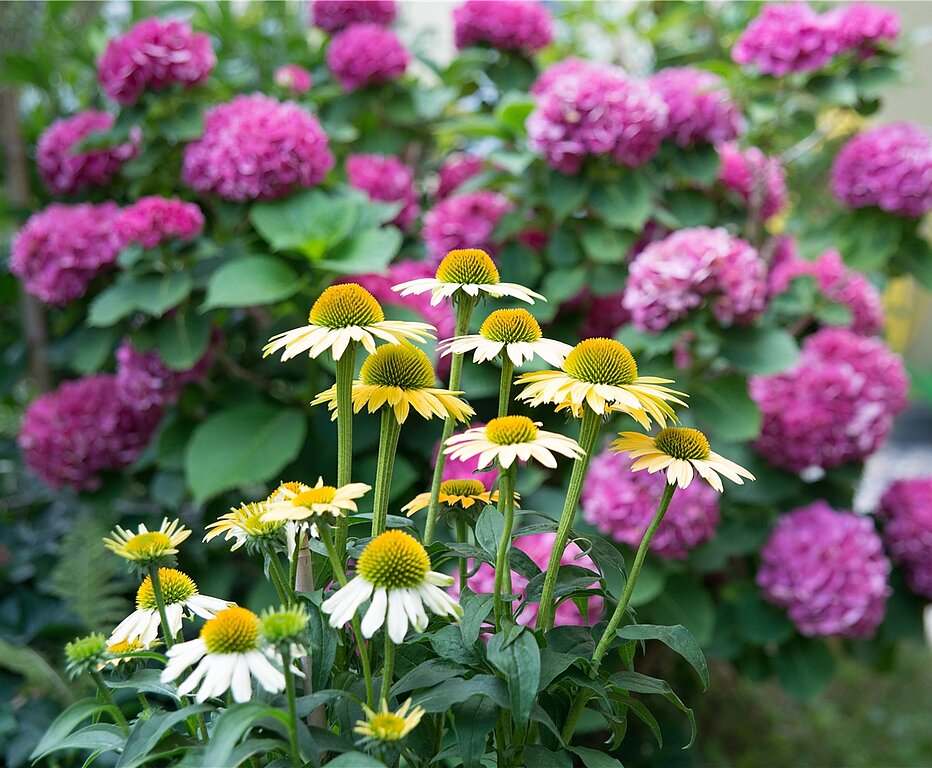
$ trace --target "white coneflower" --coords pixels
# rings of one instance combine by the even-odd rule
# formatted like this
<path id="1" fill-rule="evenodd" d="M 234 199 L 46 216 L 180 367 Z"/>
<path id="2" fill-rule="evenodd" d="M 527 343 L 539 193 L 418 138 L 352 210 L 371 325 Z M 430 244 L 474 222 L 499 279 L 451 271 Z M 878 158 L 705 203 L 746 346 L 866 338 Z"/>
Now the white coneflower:
<path id="1" fill-rule="evenodd" d="M 177 519 L 170 522 L 165 517 L 157 531 L 149 531 L 145 524 L 140 524 L 136 533 L 117 526 L 108 538 L 104 538 L 105 546 L 116 555 L 140 565 L 145 565 L 157 563 L 164 558 L 178 553 L 177 547 L 190 536 L 191 530 L 184 527 Z"/>
<path id="2" fill-rule="evenodd" d="M 343 517 L 348 512 L 357 512 L 357 506 L 355 501 L 371 490 L 371 486 L 363 483 L 350 483 L 339 487 L 324 485 L 323 478 L 319 477 L 315 487 L 305 486 L 303 490 L 287 499 L 266 502 L 263 521 L 305 521 L 311 518 L 318 520 L 322 518 L 329 522 L 338 517 Z"/>
<path id="3" fill-rule="evenodd" d="M 479 334 L 458 337 L 439 343 L 438 348 L 442 355 L 473 353 L 473 361 L 478 364 L 493 359 L 500 355 L 506 356 L 516 366 L 520 366 L 538 356 L 551 365 L 560 366 L 572 349 L 570 345 L 554 340 L 543 338 L 541 329 L 536 319 L 526 309 L 503 309 L 492 312 L 481 325 Z"/>
<path id="4" fill-rule="evenodd" d="M 525 462 L 532 458 L 547 468 L 555 468 L 557 464 L 554 452 L 573 459 L 585 453 L 576 441 L 563 435 L 538 429 L 540 424 L 524 416 L 505 416 L 490 420 L 485 426 L 469 429 L 461 434 L 450 437 L 445 444 L 444 453 L 457 460 L 466 461 L 478 455 L 478 468 L 488 467 L 496 461 L 502 468 L 508 468 L 517 460 Z"/>
<path id="5" fill-rule="evenodd" d="M 255 502 L 253 503 L 244 503 L 228 512 L 206 527 L 207 532 L 202 539 L 206 542 L 224 533 L 225 541 L 233 540 L 232 552 L 247 544 L 260 546 L 264 543 L 279 541 L 285 537 L 285 521 L 265 518 L 269 502 Z"/>

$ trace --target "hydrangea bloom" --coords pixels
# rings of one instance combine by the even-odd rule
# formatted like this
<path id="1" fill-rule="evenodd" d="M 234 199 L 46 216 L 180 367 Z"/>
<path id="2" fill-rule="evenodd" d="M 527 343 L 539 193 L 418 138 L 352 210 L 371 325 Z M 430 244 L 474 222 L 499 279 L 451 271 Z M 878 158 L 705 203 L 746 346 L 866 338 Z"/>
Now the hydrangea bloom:
<path id="1" fill-rule="evenodd" d="M 511 202 L 501 194 L 490 191 L 479 191 L 470 193 L 450 196 L 439 203 L 425 215 L 422 235 L 426 243 L 428 255 L 434 266 L 452 249 L 475 248 L 494 253 L 493 233 L 500 219 L 513 207 Z"/>
<path id="2" fill-rule="evenodd" d="M 326 62 L 329 69 L 340 83 L 344 91 L 352 91 L 368 85 L 388 82 L 402 77 L 410 60 L 410 55 L 393 31 L 376 24 L 366 23 L 351 26 L 337 34 L 330 43 L 326 56 Z"/>
<path id="3" fill-rule="evenodd" d="M 119 171 L 123 163 L 135 155 L 138 149 L 138 130 L 130 141 L 115 146 L 74 153 L 75 146 L 90 134 L 109 131 L 113 126 L 115 118 L 109 113 L 92 110 L 87 110 L 71 117 L 55 121 L 43 133 L 37 142 L 36 161 L 39 172 L 49 189 L 57 194 L 66 195 L 87 187 L 105 186 Z"/>
<path id="4" fill-rule="evenodd" d="M 172 404 L 177 401 L 186 385 L 203 378 L 211 361 L 209 350 L 191 369 L 179 371 L 172 370 L 165 364 L 157 351 L 138 352 L 127 339 L 116 352 L 117 367 L 116 380 L 118 397 L 128 406 L 136 409 L 159 408 Z"/>
<path id="5" fill-rule="evenodd" d="M 908 382 L 902 361 L 877 338 L 861 336 L 843 328 L 824 328 L 806 339 L 797 365 L 782 374 L 752 377 L 749 382 L 750 394 L 762 411 L 763 419 L 761 434 L 755 444 L 756 450 L 772 464 L 794 472 L 835 467 L 849 461 L 863 460 L 877 449 L 889 435 L 895 415 L 905 408 Z"/>
<path id="6" fill-rule="evenodd" d="M 440 168 L 438 175 L 438 184 L 436 195 L 437 200 L 448 197 L 452 192 L 466 181 L 478 175 L 482 171 L 483 161 L 480 157 L 466 153 L 448 159 Z"/>
<path id="7" fill-rule="evenodd" d="M 332 34 L 352 25 L 362 23 L 370 23 L 382 25 L 390 25 L 395 21 L 397 14 L 397 3 L 393 0 L 314 0 L 311 12 L 311 20 L 314 25 Z"/>
<path id="8" fill-rule="evenodd" d="M 662 70 L 650 78 L 649 84 L 662 97 L 668 108 L 668 121 L 665 136 L 671 138 L 680 146 L 684 147 L 699 143 L 715 144 L 733 139 L 742 133 L 745 127 L 744 118 L 721 79 L 713 73 L 689 67 L 675 67 Z"/>
<path id="9" fill-rule="evenodd" d="M 403 207 L 392 222 L 403 229 L 409 226 L 417 219 L 419 211 L 415 181 L 414 169 L 395 157 L 372 154 L 349 155 L 346 164 L 348 181 L 350 186 L 365 192 L 371 200 L 389 202 L 403 202 Z"/>
<path id="10" fill-rule="evenodd" d="M 13 238 L 11 247 L 10 270 L 22 281 L 27 292 L 48 304 L 61 306 L 85 294 L 90 281 L 114 264 L 121 245 L 112 224 L 120 212 L 116 205 L 110 202 L 98 205 L 86 204 L 75 205 L 53 204 L 31 216 Z"/>
<path id="11" fill-rule="evenodd" d="M 666 481 L 662 473 L 631 472 L 632 459 L 627 455 L 610 453 L 606 451 L 593 457 L 584 485 L 581 504 L 586 521 L 617 541 L 635 547 L 639 545 L 657 509 Z M 696 482 L 676 492 L 650 546 L 650 551 L 662 558 L 684 559 L 691 550 L 714 536 L 719 520 L 719 495 L 709 484 Z"/>
<path id="12" fill-rule="evenodd" d="M 899 17 L 895 12 L 876 4 L 855 2 L 832 10 L 827 15 L 834 27 L 842 49 L 851 49 L 875 45 L 882 42 L 893 42 L 898 38 L 901 26 Z"/>
<path id="13" fill-rule="evenodd" d="M 748 207 L 754 204 L 758 205 L 761 217 L 766 219 L 780 212 L 786 205 L 788 195 L 784 171 L 778 158 L 766 156 L 758 147 L 752 147 L 742 150 L 732 143 L 724 143 L 717 148 L 721 164 L 718 175 L 718 181 L 726 187 L 736 191 Z"/>
<path id="14" fill-rule="evenodd" d="M 932 209 L 932 140 L 927 132 L 916 124 L 902 122 L 877 127 L 858 134 L 843 147 L 834 161 L 831 173 L 832 188 L 835 195 L 841 202 L 852 208 L 875 206 L 889 212 L 912 217 L 919 217 Z"/>
<path id="15" fill-rule="evenodd" d="M 125 105 L 134 104 L 146 89 L 158 91 L 176 83 L 188 87 L 202 83 L 208 78 L 217 62 L 208 35 L 193 32 L 186 22 L 149 18 L 138 23 L 124 35 L 111 39 L 99 63 L 98 79 L 106 94 L 119 103 Z"/>
<path id="16" fill-rule="evenodd" d="M 870 519 L 842 511 L 836 511 L 823 501 L 817 501 L 782 517 L 763 548 L 757 582 L 769 601 L 787 609 L 788 615 L 802 634 L 809 636 L 842 636 L 864 638 L 872 636 L 883 619 L 887 597 L 891 591 L 888 585 L 890 563 L 884 555 L 881 540 Z"/>
<path id="17" fill-rule="evenodd" d="M 115 222 L 115 229 L 122 244 L 136 243 L 145 248 L 153 248 L 165 241 L 172 239 L 190 240 L 196 237 L 203 231 L 204 217 L 199 207 L 193 203 L 184 202 L 178 199 L 169 199 L 158 196 L 148 196 L 140 199 L 121 211 Z"/>
<path id="18" fill-rule="evenodd" d="M 329 149 L 327 139 L 317 119 L 292 102 L 281 102 L 261 94 L 236 96 L 232 101 L 212 107 L 205 115 L 203 136 L 186 147 L 183 160 L 182 178 L 189 186 L 202 193 L 213 192 L 226 199 L 240 201 L 278 198 L 300 188 L 314 186 L 324 179 L 334 165 L 334 159 Z"/>
<path id="19" fill-rule="evenodd" d="M 587 617 L 581 614 L 574 601 L 566 600 L 559 605 L 555 613 L 554 626 L 591 626 L 597 623 L 602 614 L 603 602 L 602 597 L 591 597 L 588 601 Z M 543 569 L 547 567 L 555 538 L 555 533 L 542 533 L 518 537 L 514 541 L 514 548 L 522 551 L 539 567 Z M 483 563 L 474 575 L 468 578 L 467 584 L 472 591 L 478 594 L 489 594 L 494 592 L 495 575 L 494 570 L 490 565 Z M 566 548 L 560 565 L 573 565 L 598 573 L 598 568 L 588 555 L 583 555 L 579 547 L 571 541 Z M 517 623 L 526 626 L 533 626 L 536 621 L 539 607 L 538 603 L 527 603 L 517 618 Z M 523 600 L 528 580 L 512 569 L 512 590 Z M 458 582 L 450 589 L 458 594 L 459 588 Z M 592 586 L 596 586 L 595 578 Z"/>
<path id="20" fill-rule="evenodd" d="M 646 247 L 631 263 L 622 305 L 631 312 L 633 325 L 645 331 L 661 331 L 710 299 L 712 313 L 722 323 L 746 322 L 765 309 L 767 297 L 766 267 L 755 249 L 745 241 L 732 236 L 723 228 L 696 227 L 677 231 Z"/>
<path id="21" fill-rule="evenodd" d="M 932 477 L 897 480 L 882 496 L 879 514 L 884 520 L 883 536 L 892 559 L 903 566 L 910 589 L 924 597 L 932 599 L 932 502 Z"/>
<path id="22" fill-rule="evenodd" d="M 137 459 L 154 434 L 161 416 L 160 408 L 135 408 L 127 406 L 120 397 L 116 375 L 101 374 L 64 383 L 54 391 L 39 397 L 27 407 L 19 433 L 18 443 L 28 467 L 52 487 L 69 486 L 78 490 L 94 490 L 101 485 L 101 472 L 121 469 Z"/>
<path id="23" fill-rule="evenodd" d="M 530 88 L 530 93 L 535 96 L 541 96 L 550 90 L 558 80 L 566 76 L 572 77 L 579 76 L 586 77 L 589 73 L 607 70 L 616 74 L 625 75 L 624 71 L 621 67 L 606 65 L 575 57 L 570 57 L 561 60 L 551 65 L 541 72 Z"/>
<path id="24" fill-rule="evenodd" d="M 294 95 L 301 95 L 307 93 L 311 88 L 313 84 L 313 79 L 311 74 L 307 69 L 295 64 L 289 64 L 279 67 L 274 74 L 274 81 L 278 86 L 287 90 Z"/>
<path id="25" fill-rule="evenodd" d="M 540 3 L 529 0 L 468 0 L 453 11 L 455 43 L 459 49 L 478 44 L 484 43 L 500 50 L 532 53 L 548 46 L 554 37 L 553 21 L 548 10 Z"/>
<path id="26" fill-rule="evenodd" d="M 526 123 L 530 146 L 545 157 L 550 166 L 565 174 L 577 174 L 585 157 L 608 155 L 617 163 L 631 167 L 643 165 L 655 155 L 667 128 L 667 107 L 663 100 L 647 83 L 633 79 L 617 68 L 579 62 L 562 65 L 557 76 L 542 75 L 536 87 L 538 93 L 537 104 Z"/>

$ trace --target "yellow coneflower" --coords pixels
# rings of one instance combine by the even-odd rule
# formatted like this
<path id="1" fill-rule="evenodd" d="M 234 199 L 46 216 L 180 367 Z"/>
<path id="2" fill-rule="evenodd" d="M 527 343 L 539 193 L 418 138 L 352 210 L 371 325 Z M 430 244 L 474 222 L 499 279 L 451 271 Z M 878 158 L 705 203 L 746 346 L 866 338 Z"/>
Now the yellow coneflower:
<path id="1" fill-rule="evenodd" d="M 389 711 L 386 700 L 382 701 L 379 711 L 374 711 L 367 706 L 362 705 L 366 719 L 357 721 L 353 731 L 365 741 L 377 741 L 387 743 L 393 743 L 402 740 L 419 724 L 425 712 L 422 707 L 415 707 L 409 712 L 412 703 L 410 697 L 394 712 Z"/>
<path id="2" fill-rule="evenodd" d="M 140 524 L 136 532 L 117 526 L 108 538 L 104 538 L 105 546 L 116 555 L 141 565 L 156 563 L 166 557 L 178 553 L 177 547 L 190 536 L 191 530 L 184 527 L 177 519 L 170 522 L 165 517 L 157 531 L 149 531 L 145 524 Z"/>

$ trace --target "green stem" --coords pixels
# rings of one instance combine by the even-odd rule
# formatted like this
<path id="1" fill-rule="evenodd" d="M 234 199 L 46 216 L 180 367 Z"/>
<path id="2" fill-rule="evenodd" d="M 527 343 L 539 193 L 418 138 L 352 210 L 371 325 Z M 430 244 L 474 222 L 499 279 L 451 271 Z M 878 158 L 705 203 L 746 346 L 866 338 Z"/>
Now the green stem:
<path id="1" fill-rule="evenodd" d="M 353 415 L 352 390 L 358 343 L 354 341 L 349 344 L 336 364 L 336 391 L 338 442 L 337 487 L 341 487 L 351 482 L 352 466 Z M 344 517 L 338 523 L 336 541 L 337 552 L 342 552 L 341 560 L 345 565 L 345 552 L 348 534 L 348 518 Z"/>
<path id="2" fill-rule="evenodd" d="M 468 528 L 467 524 L 464 520 L 457 518 L 455 523 L 457 539 L 460 543 L 468 544 Z M 458 562 L 459 574 L 459 587 L 461 591 L 467 583 L 468 566 L 466 557 L 460 557 Z"/>
<path id="3" fill-rule="evenodd" d="M 425 526 L 424 544 L 428 545 L 433 541 L 439 509 L 439 496 L 446 460 L 443 449 L 447 439 L 452 435 L 455 425 L 455 421 L 452 417 L 445 420 L 438 454 L 436 460 L 432 480 L 428 510 Z M 455 337 L 466 335 L 476 301 L 473 297 L 461 296 L 456 307 Z M 462 354 L 452 354 L 449 389 L 453 391 L 459 391 L 464 359 Z"/>
<path id="4" fill-rule="evenodd" d="M 387 703 L 390 695 L 394 665 L 395 647 L 389 635 L 387 624 L 384 630 L 384 646 L 383 665 L 380 700 Z"/>
<path id="5" fill-rule="evenodd" d="M 95 682 L 102 697 L 106 704 L 112 708 L 111 714 L 117 724 L 124 733 L 129 733 L 129 726 L 122 712 L 115 703 L 100 671 L 91 669 L 90 673 Z"/>
<path id="6" fill-rule="evenodd" d="M 556 608 L 554 594 L 561 561 L 574 520 L 590 458 L 602 425 L 602 416 L 591 409 L 588 405 L 584 405 L 580 428 L 579 444 L 585 453 L 574 461 L 566 497 L 548 565 L 542 592 L 536 628 L 546 631 L 552 628 Z"/>
<path id="7" fill-rule="evenodd" d="M 506 583 L 510 581 L 510 574 L 509 553 L 514 525 L 514 496 L 515 478 L 517 466 L 516 462 L 509 467 L 501 470 L 499 475 L 498 502 L 498 507 L 504 519 L 504 524 L 496 555 L 495 578 L 495 585 L 493 601 L 496 626 L 501 632 L 505 611 L 503 593 Z M 509 603 L 508 617 L 513 618 Z"/>
<path id="8" fill-rule="evenodd" d="M 166 649 L 170 649 L 174 643 L 174 639 L 171 635 L 170 628 L 168 623 L 163 592 L 161 586 L 157 565 L 151 564 L 148 569 L 154 596 L 159 614 L 164 642 L 165 640 Z"/>
<path id="9" fill-rule="evenodd" d="M 288 577 L 285 573 L 278 556 L 274 548 L 270 543 L 265 544 L 265 552 L 269 568 L 269 574 L 275 587 L 283 606 L 294 604 L 297 600 L 288 585 Z"/>
<path id="10" fill-rule="evenodd" d="M 502 417 L 508 415 L 508 410 L 511 397 L 511 392 L 514 368 L 514 364 L 508 356 L 507 351 L 503 350 L 501 357 L 502 366 L 501 371 L 500 387 L 497 416 Z"/>
<path id="11" fill-rule="evenodd" d="M 389 406 L 384 406 L 381 410 L 381 425 L 373 505 L 372 536 L 376 537 L 385 531 L 387 523 L 387 515 L 393 469 L 401 427 L 394 414 L 393 409 Z"/>
<path id="12" fill-rule="evenodd" d="M 285 679 L 289 715 L 288 726 L 292 767 L 299 768 L 303 765 L 300 756 L 300 751 L 297 732 L 296 697 L 294 675 L 291 666 L 290 652 L 286 649 L 282 652 L 283 672 Z"/>

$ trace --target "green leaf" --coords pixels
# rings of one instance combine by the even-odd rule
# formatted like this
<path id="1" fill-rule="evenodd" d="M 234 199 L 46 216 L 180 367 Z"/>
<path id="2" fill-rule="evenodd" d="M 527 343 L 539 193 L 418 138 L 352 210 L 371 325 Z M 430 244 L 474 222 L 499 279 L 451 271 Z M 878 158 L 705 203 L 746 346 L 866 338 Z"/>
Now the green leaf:
<path id="1" fill-rule="evenodd" d="M 738 634 L 745 640 L 756 645 L 780 644 L 788 640 L 796 634 L 793 625 L 789 620 L 783 610 L 763 601 L 755 590 L 748 594 L 736 604 Z"/>
<path id="2" fill-rule="evenodd" d="M 163 319 L 158 325 L 155 336 L 155 345 L 164 363 L 170 368 L 176 370 L 187 370 L 193 367 L 206 353 L 211 337 L 211 323 L 208 317 L 188 308 Z"/>
<path id="3" fill-rule="evenodd" d="M 869 272 L 883 268 L 896 251 L 903 232 L 903 219 L 878 209 L 866 208 L 849 213 L 840 223 L 844 227 L 842 240 L 839 245 L 845 261 L 849 266 L 862 271 Z"/>
<path id="4" fill-rule="evenodd" d="M 622 762 L 598 750 L 585 747 L 573 746 L 568 746 L 567 749 L 577 755 L 582 761 L 586 768 L 623 768 Z"/>
<path id="5" fill-rule="evenodd" d="M 317 605 L 309 601 L 305 606 L 309 614 L 308 630 L 309 638 L 309 648 L 312 660 L 312 690 L 320 691 L 325 688 L 330 677 L 337 649 L 337 637 Z"/>
<path id="6" fill-rule="evenodd" d="M 386 768 L 384 763 L 371 756 L 361 752 L 353 751 L 341 754 L 327 763 L 328 768 Z"/>
<path id="7" fill-rule="evenodd" d="M 554 680 L 571 666 L 579 657 L 573 654 L 555 652 L 546 647 L 540 651 L 541 662 L 540 691 L 545 690 Z"/>
<path id="8" fill-rule="evenodd" d="M 206 297 L 201 310 L 219 307 L 246 307 L 270 304 L 286 299 L 298 292 L 303 286 L 303 282 L 284 260 L 270 256 L 245 256 L 228 261 L 212 275 L 208 283 Z"/>
<path id="9" fill-rule="evenodd" d="M 463 587 L 460 596 L 460 603 L 464 613 L 459 622 L 464 643 L 470 647 L 478 639 L 483 621 L 488 618 L 493 602 L 493 595 L 484 593 L 478 594 L 472 592 L 468 587 Z"/>
<path id="10" fill-rule="evenodd" d="M 557 221 L 561 221 L 581 207 L 587 200 L 591 190 L 591 183 L 585 175 L 574 175 L 568 176 L 554 171 L 550 173 L 545 193 L 547 202 L 550 206 Z"/>
<path id="11" fill-rule="evenodd" d="M 522 135 L 525 131 L 525 124 L 528 117 L 535 108 L 535 102 L 534 98 L 523 92 L 512 91 L 504 95 L 496 106 L 494 114 L 514 135 Z"/>
<path id="12" fill-rule="evenodd" d="M 539 687 L 541 672 L 540 650 L 532 632 L 520 627 L 510 641 L 500 632 L 491 638 L 487 647 L 487 655 L 489 662 L 505 676 L 510 697 L 513 717 L 520 728 L 528 723 Z"/>
<path id="13" fill-rule="evenodd" d="M 618 182 L 600 185 L 595 188 L 590 200 L 591 205 L 605 222 L 614 227 L 640 232 L 653 212 L 653 191 L 650 183 L 644 175 L 636 171 L 628 171 Z"/>
<path id="14" fill-rule="evenodd" d="M 475 663 L 478 657 L 472 646 L 464 643 L 460 630 L 454 625 L 447 625 L 429 635 L 430 644 L 438 656 L 459 664 L 470 665 Z"/>
<path id="15" fill-rule="evenodd" d="M 139 669 L 126 680 L 116 679 L 110 679 L 106 681 L 108 687 L 115 689 L 128 689 L 153 694 L 162 695 L 178 701 L 177 688 L 173 683 L 165 683 L 161 681 L 160 671 L 155 669 Z"/>
<path id="16" fill-rule="evenodd" d="M 475 531 L 476 541 L 491 558 L 495 558 L 504 528 L 504 519 L 501 513 L 492 505 L 488 505 L 480 514 L 475 525 Z"/>
<path id="17" fill-rule="evenodd" d="M 762 418 L 760 411 L 748 393 L 746 380 L 742 375 L 734 374 L 720 377 L 703 383 L 702 387 L 691 394 L 688 413 L 705 432 L 725 442 L 741 442 L 754 439 L 759 434 Z"/>
<path id="18" fill-rule="evenodd" d="M 111 705 L 90 698 L 80 700 L 65 709 L 49 726 L 30 756 L 31 760 L 37 760 L 49 752 L 62 748 L 58 745 L 74 731 L 79 724 L 99 713 L 108 709 Z"/>
<path id="19" fill-rule="evenodd" d="M 443 659 L 428 659 L 406 674 L 392 686 L 392 693 L 397 696 L 417 689 L 431 687 L 451 678 L 460 676 L 466 672 L 465 668 L 459 664 Z"/>
<path id="20" fill-rule="evenodd" d="M 137 720 L 129 734 L 116 768 L 137 768 L 147 762 L 150 754 L 162 738 L 164 734 L 178 725 L 190 716 L 211 710 L 209 705 L 199 704 L 168 712 L 155 711 L 147 718 Z M 217 765 L 223 764 L 217 761 Z"/>
<path id="21" fill-rule="evenodd" d="M 532 766 L 535 768 L 572 768 L 572 762 L 568 754 L 564 751 L 553 751 L 537 744 L 533 744 L 526 747 L 525 752 L 525 765 Z"/>
<path id="22" fill-rule="evenodd" d="M 231 706 L 220 715 L 212 729 L 211 738 L 201 764 L 207 766 L 225 766 L 229 764 L 231 755 L 241 739 L 257 721 L 270 717 L 285 717 L 285 713 L 281 710 L 259 702 L 247 702 Z"/>
<path id="23" fill-rule="evenodd" d="M 789 643 L 780 646 L 778 653 L 773 657 L 773 663 L 780 681 L 784 688 L 793 696 L 803 700 L 813 698 L 823 690 L 833 678 L 835 673 L 835 662 L 831 653 L 823 641 L 797 637 Z"/>
<path id="24" fill-rule="evenodd" d="M 24 645 L 15 645 L 0 637 L 0 668 L 8 670 L 25 678 L 27 684 L 63 705 L 71 704 L 75 697 L 62 675 L 36 650 Z"/>
<path id="25" fill-rule="evenodd" d="M 184 272 L 174 272 L 169 275 L 162 276 L 150 275 L 142 277 L 121 276 L 116 283 L 108 288 L 96 297 L 91 304 L 87 322 L 90 326 L 107 327 L 137 311 L 159 318 L 166 312 L 181 303 L 191 291 L 193 284 L 191 274 Z"/>
<path id="26" fill-rule="evenodd" d="M 72 344 L 72 350 L 70 358 L 70 364 L 77 372 L 85 375 L 100 370 L 108 360 L 112 352 L 118 336 L 118 329 L 113 327 L 105 328 L 94 328 L 82 327 L 76 332 L 71 340 Z"/>
<path id="27" fill-rule="evenodd" d="M 664 197 L 671 213 L 675 216 L 680 227 L 692 227 L 711 224 L 715 221 L 716 213 L 715 203 L 699 191 L 691 190 L 677 190 L 669 193 Z"/>
<path id="28" fill-rule="evenodd" d="M 579 238 L 584 252 L 593 262 L 605 264 L 619 264 L 625 261 L 628 252 L 637 237 L 633 232 L 622 232 L 598 223 L 594 223 L 585 227 L 581 233 Z"/>
<path id="29" fill-rule="evenodd" d="M 500 713 L 497 705 L 488 698 L 477 695 L 451 707 L 453 727 L 457 738 L 457 747 L 464 768 L 478 768 L 486 751 L 489 735 L 493 732 Z"/>
<path id="30" fill-rule="evenodd" d="M 748 327 L 733 327 L 722 332 L 721 355 L 738 369 L 749 374 L 767 375 L 782 372 L 795 364 L 799 357 L 799 348 L 793 336 L 788 332 L 778 328 Z"/>
<path id="31" fill-rule="evenodd" d="M 720 159 L 714 147 L 706 144 L 685 149 L 677 147 L 669 147 L 668 151 L 671 156 L 670 166 L 677 176 L 703 187 L 711 186 L 715 181 L 719 171 Z"/>
<path id="32" fill-rule="evenodd" d="M 88 750 L 94 752 L 102 752 L 117 751 L 122 747 L 125 737 L 121 729 L 115 725 L 101 723 L 88 726 L 64 738 L 39 755 L 36 759 L 40 759 L 51 752 L 66 750 Z"/>
<path id="33" fill-rule="evenodd" d="M 709 672 L 705 657 L 699 644 L 687 628 L 680 624 L 671 626 L 643 624 L 625 626 L 617 630 L 618 636 L 624 639 L 633 640 L 657 640 L 663 643 L 686 660 L 697 672 L 703 684 L 703 690 L 707 690 L 709 685 Z"/>
<path id="34" fill-rule="evenodd" d="M 331 198 L 319 190 L 310 190 L 278 201 L 257 203 L 252 206 L 249 217 L 261 237 L 275 250 L 290 250 L 302 253 L 312 260 L 323 258 L 329 250 L 349 235 L 357 221 L 358 211 L 356 202 L 350 197 Z"/>
<path id="35" fill-rule="evenodd" d="M 613 675 L 610 680 L 612 684 L 626 691 L 649 694 L 661 695 L 669 701 L 678 709 L 687 715 L 691 728 L 691 737 L 689 743 L 683 748 L 687 748 L 692 745 L 696 735 L 696 724 L 693 711 L 684 704 L 666 681 L 635 672 L 621 672 Z"/>
<path id="36" fill-rule="evenodd" d="M 250 484 L 268 482 L 277 476 L 297 455 L 303 444 L 307 429 L 306 416 L 301 412 L 261 402 L 251 402 L 217 412 L 196 428 L 188 444 L 185 456 L 185 473 L 188 486 L 197 502 L 201 503 L 224 491 Z"/>
<path id="37" fill-rule="evenodd" d="M 423 707 L 426 713 L 431 714 L 447 711 L 451 706 L 464 701 L 475 695 L 481 695 L 490 698 L 500 706 L 507 708 L 509 700 L 507 688 L 503 681 L 493 675 L 477 675 L 470 679 L 455 678 L 444 682 L 414 697 L 414 704 Z"/>
<path id="38" fill-rule="evenodd" d="M 314 264 L 322 269 L 326 269 L 342 274 L 357 274 L 367 272 L 382 272 L 399 251 L 403 240 L 402 234 L 396 227 L 383 227 L 363 230 L 342 243 L 325 258 L 320 260 Z"/>

